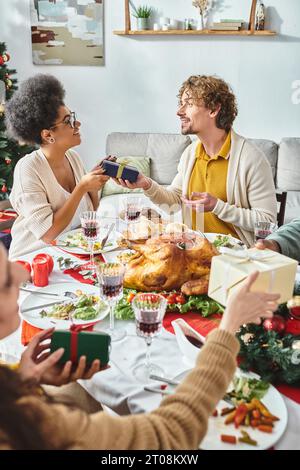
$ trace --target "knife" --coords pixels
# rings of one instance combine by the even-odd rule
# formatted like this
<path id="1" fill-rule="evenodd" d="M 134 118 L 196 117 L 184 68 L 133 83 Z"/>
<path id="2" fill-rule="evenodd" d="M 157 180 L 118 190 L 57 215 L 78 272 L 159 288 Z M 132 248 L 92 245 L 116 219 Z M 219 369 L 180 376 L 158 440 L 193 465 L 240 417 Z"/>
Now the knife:
<path id="1" fill-rule="evenodd" d="M 21 313 L 25 313 L 31 311 L 54 305 L 61 303 L 63 303 L 63 301 L 55 301 L 46 304 L 43 304 L 27 308 L 23 309 L 21 307 Z"/>
<path id="2" fill-rule="evenodd" d="M 166 383 L 170 385 L 178 386 L 179 384 L 179 382 L 175 380 L 159 376 L 152 374 L 149 377 L 150 379 L 155 380 Z"/>

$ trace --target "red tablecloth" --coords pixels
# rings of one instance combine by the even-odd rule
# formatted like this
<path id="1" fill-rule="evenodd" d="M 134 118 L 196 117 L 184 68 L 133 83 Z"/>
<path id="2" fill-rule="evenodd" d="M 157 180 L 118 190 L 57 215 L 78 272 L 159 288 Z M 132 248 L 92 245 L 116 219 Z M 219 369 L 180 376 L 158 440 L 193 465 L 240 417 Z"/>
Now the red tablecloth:
<path id="1" fill-rule="evenodd" d="M 164 318 L 163 324 L 165 329 L 166 329 L 172 333 L 174 332 L 171 322 L 178 318 L 182 318 L 193 328 L 205 337 L 211 331 L 219 325 L 221 315 L 215 314 L 206 319 L 197 313 L 190 312 L 183 314 L 177 314 L 173 312 L 167 312 Z M 279 392 L 296 402 L 300 404 L 300 388 L 284 384 L 282 385 L 276 386 Z M 22 326 L 22 344 L 27 345 L 34 335 L 40 331 L 40 329 L 30 325 L 27 322 L 23 321 Z M 84 269 L 84 264 L 76 270 L 72 269 L 68 269 L 64 271 L 64 273 L 83 283 L 93 284 L 91 280 L 84 279 L 77 271 Z"/>

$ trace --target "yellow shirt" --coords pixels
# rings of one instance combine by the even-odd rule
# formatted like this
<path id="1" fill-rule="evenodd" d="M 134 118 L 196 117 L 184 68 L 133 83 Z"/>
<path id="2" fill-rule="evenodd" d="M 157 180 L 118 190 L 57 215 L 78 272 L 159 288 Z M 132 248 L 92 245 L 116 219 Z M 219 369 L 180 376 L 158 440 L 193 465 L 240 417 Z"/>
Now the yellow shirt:
<path id="1" fill-rule="evenodd" d="M 196 149 L 196 158 L 189 182 L 189 198 L 191 199 L 192 192 L 206 192 L 227 203 L 227 195 L 226 188 L 229 158 L 229 154 L 231 146 L 231 133 L 229 132 L 225 141 L 221 149 L 218 154 L 211 157 L 207 154 L 202 143 L 199 143 Z M 212 212 L 204 212 L 204 232 L 231 234 L 232 236 L 237 237 L 237 235 L 232 224 L 227 223 L 221 220 Z M 192 213 L 192 219 L 193 229 L 196 229 L 196 222 L 195 213 Z"/>

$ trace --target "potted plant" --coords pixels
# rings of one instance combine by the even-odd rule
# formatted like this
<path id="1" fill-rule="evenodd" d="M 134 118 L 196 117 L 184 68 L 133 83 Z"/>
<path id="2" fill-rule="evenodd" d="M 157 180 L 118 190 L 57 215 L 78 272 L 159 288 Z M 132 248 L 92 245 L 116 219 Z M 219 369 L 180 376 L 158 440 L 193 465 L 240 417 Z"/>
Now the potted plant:
<path id="1" fill-rule="evenodd" d="M 149 29 L 149 19 L 152 13 L 152 7 L 144 6 L 134 7 L 131 2 L 131 4 L 133 8 L 133 12 L 134 10 L 133 16 L 137 18 L 137 29 L 140 30 L 145 30 Z"/>

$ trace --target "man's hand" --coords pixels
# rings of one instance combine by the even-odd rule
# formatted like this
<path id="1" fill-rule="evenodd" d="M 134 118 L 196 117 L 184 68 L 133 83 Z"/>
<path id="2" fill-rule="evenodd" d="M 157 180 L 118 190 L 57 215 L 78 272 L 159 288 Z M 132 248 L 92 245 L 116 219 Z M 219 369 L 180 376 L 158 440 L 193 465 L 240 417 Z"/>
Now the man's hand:
<path id="1" fill-rule="evenodd" d="M 273 251 L 281 253 L 281 249 L 280 246 L 275 240 L 261 239 L 256 242 L 255 247 L 260 250 L 269 249 Z"/>
<path id="2" fill-rule="evenodd" d="M 82 356 L 75 371 L 71 371 L 72 365 L 71 361 L 66 362 L 63 366 L 57 364 L 65 349 L 61 348 L 50 354 L 49 349 L 50 344 L 49 341 L 53 333 L 53 329 L 49 329 L 37 334 L 31 341 L 25 351 L 22 355 L 20 363 L 19 372 L 23 380 L 33 380 L 39 383 L 58 386 L 80 379 L 90 379 L 94 374 L 100 370 L 100 360 L 94 360 L 91 366 L 86 372 L 86 357 Z"/>
<path id="3" fill-rule="evenodd" d="M 152 182 L 151 178 L 149 178 L 145 176 L 141 173 L 140 172 L 135 183 L 131 183 L 127 180 L 112 178 L 117 184 L 125 188 L 134 189 L 139 188 L 144 190 L 148 190 L 151 186 Z"/>
<path id="4" fill-rule="evenodd" d="M 191 200 L 183 197 L 182 200 L 184 204 L 190 207 L 196 211 L 203 212 L 201 211 L 207 212 L 211 212 L 215 207 L 217 203 L 218 199 L 209 193 L 203 192 L 192 192 L 191 196 Z"/>

